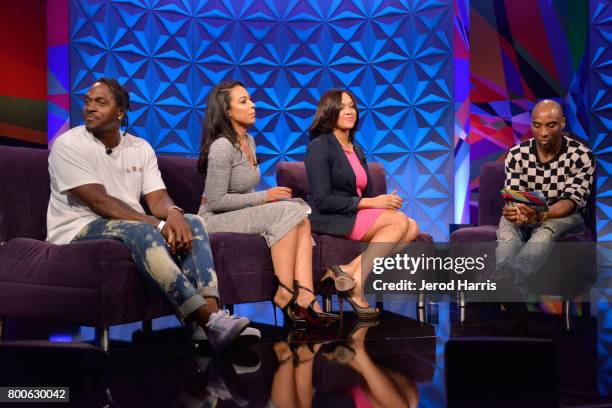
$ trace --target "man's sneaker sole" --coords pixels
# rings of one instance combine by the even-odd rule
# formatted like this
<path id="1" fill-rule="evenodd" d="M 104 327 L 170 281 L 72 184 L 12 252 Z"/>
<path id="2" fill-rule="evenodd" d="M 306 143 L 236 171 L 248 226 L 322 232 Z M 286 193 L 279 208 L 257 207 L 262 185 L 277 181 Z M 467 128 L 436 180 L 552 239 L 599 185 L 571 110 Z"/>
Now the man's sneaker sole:
<path id="1" fill-rule="evenodd" d="M 241 331 L 237 340 L 246 342 L 257 341 L 261 339 L 261 332 L 256 328 L 248 326 Z M 197 325 L 193 331 L 192 340 L 195 342 L 207 341 L 208 337 L 204 329 Z"/>
<path id="2" fill-rule="evenodd" d="M 232 326 L 230 331 L 224 335 L 225 341 L 220 342 L 210 340 L 210 333 L 209 336 L 209 342 L 215 351 L 221 351 L 226 348 L 235 341 L 240 334 L 250 323 L 248 319 L 242 319 L 242 321 L 238 322 Z"/>

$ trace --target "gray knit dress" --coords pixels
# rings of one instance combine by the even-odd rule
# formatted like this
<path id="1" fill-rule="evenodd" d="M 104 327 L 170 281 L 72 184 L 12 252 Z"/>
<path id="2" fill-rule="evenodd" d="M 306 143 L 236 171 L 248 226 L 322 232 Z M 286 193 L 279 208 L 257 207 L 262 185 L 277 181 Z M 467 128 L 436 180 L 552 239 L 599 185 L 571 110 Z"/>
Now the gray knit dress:
<path id="1" fill-rule="evenodd" d="M 260 234 L 265 238 L 269 247 L 273 245 L 310 214 L 310 207 L 301 200 L 266 203 L 266 191 L 257 192 L 254 190 L 260 179 L 260 173 L 259 166 L 255 167 L 247 161 L 247 157 L 226 138 L 221 137 L 211 144 L 208 156 L 207 171 L 203 196 L 207 201 L 200 206 L 198 213 L 202 218 L 209 233 L 220 232 L 232 232 L 254 234 Z M 253 138 L 248 134 L 248 140 L 253 153 L 255 152 L 255 143 Z"/>

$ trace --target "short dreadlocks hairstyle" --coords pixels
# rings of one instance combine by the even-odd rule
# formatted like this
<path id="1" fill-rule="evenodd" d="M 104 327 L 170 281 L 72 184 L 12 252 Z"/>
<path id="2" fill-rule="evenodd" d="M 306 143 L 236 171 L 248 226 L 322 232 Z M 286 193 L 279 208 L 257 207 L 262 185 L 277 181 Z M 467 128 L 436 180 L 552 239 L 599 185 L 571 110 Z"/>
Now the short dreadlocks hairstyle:
<path id="1" fill-rule="evenodd" d="M 127 134 L 127 129 L 129 125 L 128 114 L 130 107 L 130 101 L 129 94 L 125 88 L 114 78 L 102 77 L 95 82 L 102 83 L 108 86 L 113 96 L 118 107 L 120 108 L 124 115 L 121 124 L 125 129 L 123 135 Z"/>

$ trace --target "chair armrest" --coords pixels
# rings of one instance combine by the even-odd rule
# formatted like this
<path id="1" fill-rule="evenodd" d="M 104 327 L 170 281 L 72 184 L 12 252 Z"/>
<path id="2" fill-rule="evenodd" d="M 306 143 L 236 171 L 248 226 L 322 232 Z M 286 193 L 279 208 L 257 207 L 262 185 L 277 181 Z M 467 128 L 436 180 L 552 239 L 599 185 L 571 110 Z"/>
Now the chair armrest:
<path id="1" fill-rule="evenodd" d="M 453 234 L 452 233 L 460 229 L 472 227 L 474 227 L 477 225 L 473 224 L 456 224 L 452 223 L 450 224 L 449 225 L 449 236 Z"/>

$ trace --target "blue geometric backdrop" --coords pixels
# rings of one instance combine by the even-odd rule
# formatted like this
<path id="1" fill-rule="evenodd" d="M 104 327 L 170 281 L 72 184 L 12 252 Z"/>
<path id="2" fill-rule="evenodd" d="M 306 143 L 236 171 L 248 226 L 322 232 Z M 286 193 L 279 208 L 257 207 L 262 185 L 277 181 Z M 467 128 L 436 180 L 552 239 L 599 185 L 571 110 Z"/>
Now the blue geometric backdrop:
<path id="1" fill-rule="evenodd" d="M 608 1 L 597 1 L 591 0 L 589 14 L 590 18 L 589 47 L 589 114 L 590 142 L 597 159 L 598 173 L 598 198 L 597 202 L 598 212 L 598 240 L 612 242 L 612 137 L 612 93 L 611 89 L 612 81 L 612 4 Z M 599 373 L 600 391 L 612 390 L 612 309 L 610 305 L 612 298 L 612 290 L 608 284 L 602 294 L 603 298 L 599 310 L 599 326 L 605 329 L 598 332 L 598 347 L 600 358 L 600 369 Z M 612 275 L 612 270 L 603 269 L 600 280 L 609 282 Z M 607 250 L 608 258 L 604 261 L 608 265 L 612 264 L 612 257 Z"/>
<path id="2" fill-rule="evenodd" d="M 361 117 L 357 139 L 365 149 L 369 160 L 383 162 L 387 170 L 389 190 L 396 189 L 405 200 L 404 211 L 418 221 L 422 230 L 441 240 L 447 238 L 448 224 L 453 222 L 453 125 L 453 0 L 353 1 L 256 0 L 236 1 L 98 0 L 70 0 L 70 46 L 71 124 L 79 124 L 82 95 L 99 76 L 115 76 L 129 89 L 133 101 L 130 116 L 130 132 L 148 140 L 159 154 L 198 155 L 202 119 L 207 94 L 214 85 L 225 79 L 239 79 L 245 83 L 257 104 L 257 123 L 251 132 L 256 139 L 263 177 L 261 189 L 275 184 L 274 165 L 278 160 L 302 160 L 308 140 L 307 133 L 319 95 L 333 87 L 348 88 L 357 96 Z"/>
<path id="3" fill-rule="evenodd" d="M 612 129 L 612 3 L 603 1 L 592 1 L 590 5 L 590 27 L 589 50 L 590 63 L 589 76 L 589 99 L 590 105 L 589 114 L 590 139 L 592 148 L 597 158 L 598 172 L 598 240 L 603 241 L 612 241 L 612 140 L 610 136 Z"/>

